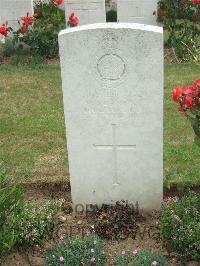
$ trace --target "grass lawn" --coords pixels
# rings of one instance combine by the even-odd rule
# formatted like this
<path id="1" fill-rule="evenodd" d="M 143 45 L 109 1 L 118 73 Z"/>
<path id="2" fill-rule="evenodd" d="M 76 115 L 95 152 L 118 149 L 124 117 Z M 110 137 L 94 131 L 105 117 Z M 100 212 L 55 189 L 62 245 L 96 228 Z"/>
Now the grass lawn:
<path id="1" fill-rule="evenodd" d="M 61 86 L 60 70 L 58 66 L 46 66 L 37 68 L 19 67 L 0 67 L 0 112 L 1 116 L 0 121 L 0 161 L 2 160 L 7 168 L 9 173 L 17 180 L 30 181 L 40 181 L 49 182 L 66 180 L 67 172 L 66 161 L 67 163 L 66 150 L 66 145 L 64 127 L 64 120 L 62 99 Z"/>
<path id="2" fill-rule="evenodd" d="M 22 67 L 4 66 L 0 66 L 0 161 L 3 161 L 10 175 L 16 180 L 27 182 L 59 182 L 66 181 L 68 175 L 67 166 L 67 153 L 64 128 L 64 119 L 61 87 L 60 68 L 55 66 Z M 170 182 L 184 183 L 188 181 L 196 184 L 200 179 L 200 147 L 196 146 L 193 142 L 194 135 L 189 122 L 177 110 L 177 106 L 171 101 L 171 90 L 175 85 L 192 84 L 195 79 L 200 78 L 200 66 L 192 65 L 165 65 L 165 119 L 164 124 L 165 130 L 164 135 L 164 155 L 165 183 Z"/>

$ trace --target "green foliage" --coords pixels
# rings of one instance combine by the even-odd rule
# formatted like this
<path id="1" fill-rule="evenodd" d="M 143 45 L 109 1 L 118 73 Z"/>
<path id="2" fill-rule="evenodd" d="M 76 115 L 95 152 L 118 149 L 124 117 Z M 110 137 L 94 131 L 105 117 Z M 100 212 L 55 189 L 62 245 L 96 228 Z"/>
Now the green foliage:
<path id="1" fill-rule="evenodd" d="M 192 0 L 185 0 L 187 1 L 179 0 L 160 0 L 159 3 L 159 12 L 161 21 L 163 21 L 167 15 L 168 17 L 167 19 L 177 19 L 183 19 L 199 21 L 200 19 L 199 14 L 200 10 L 198 6 L 198 4 L 194 4 L 193 5 Z M 170 15 L 169 11 L 170 13 L 171 11 L 171 17 Z"/>
<path id="2" fill-rule="evenodd" d="M 26 45 L 18 42 L 16 38 L 13 42 L 13 39 L 8 37 L 9 38 L 5 38 L 5 43 L 0 46 L 0 61 L 4 59 L 2 58 L 9 57 L 10 57 L 10 64 L 16 66 L 32 65 L 41 64 L 43 61 L 43 57 L 37 54 L 32 54 L 31 55 L 29 46 Z"/>
<path id="3" fill-rule="evenodd" d="M 57 201 L 53 202 L 49 202 L 40 204 L 35 202 L 29 203 L 26 204 L 24 208 L 23 212 L 20 218 L 20 224 L 18 230 L 19 235 L 18 239 L 18 243 L 20 244 L 24 244 L 31 245 L 39 243 L 46 237 L 51 229 L 52 229 L 54 224 L 53 219 L 55 215 L 59 210 L 62 204 L 61 202 Z"/>
<path id="4" fill-rule="evenodd" d="M 168 45 L 172 47 L 177 61 L 189 61 L 200 62 L 200 37 L 199 39 L 200 29 L 199 21 L 200 13 L 200 5 L 196 4 L 193 4 L 191 0 L 187 1 L 177 0 L 159 0 L 159 8 L 162 15 L 162 21 L 164 25 L 165 30 L 167 30 L 169 34 L 168 42 L 167 40 Z"/>
<path id="5" fill-rule="evenodd" d="M 34 20 L 34 25 L 27 28 L 27 32 L 22 33 L 21 29 L 14 33 L 15 37 L 15 42 L 21 42 L 27 44 L 30 48 L 32 54 L 34 55 L 36 54 L 45 57 L 50 58 L 58 55 L 58 35 L 59 31 L 65 28 L 66 24 L 64 11 L 60 9 L 57 5 L 46 2 L 40 1 L 35 4 L 34 10 L 37 16 Z"/>
<path id="6" fill-rule="evenodd" d="M 107 12 L 106 15 L 106 21 L 109 22 L 117 22 L 117 11 L 113 10 L 111 10 Z"/>
<path id="7" fill-rule="evenodd" d="M 177 254 L 180 258 L 185 259 L 196 260 L 200 259 L 200 194 L 190 193 L 186 196 L 179 200 L 175 199 L 175 200 L 172 199 L 163 204 L 160 214 L 160 228 L 161 236 L 163 241 L 166 246 Z"/>
<path id="8" fill-rule="evenodd" d="M 95 236 L 90 236 L 84 239 L 76 238 L 63 243 L 57 247 L 45 253 L 46 262 L 48 266 L 53 266 L 64 265 L 68 266 L 83 265 L 88 266 L 93 265 L 97 265 L 101 266 L 105 264 L 106 260 L 106 256 L 102 250 L 103 245 L 103 241 L 97 237 Z"/>
<path id="9" fill-rule="evenodd" d="M 24 195 L 22 190 L 19 186 L 15 185 L 12 184 L 10 179 L 7 176 L 5 172 L 1 166 L 0 171 L 0 253 L 10 250 L 16 243 L 18 239 L 18 235 L 19 219 L 20 216 L 23 211 L 24 203 Z"/>
<path id="10" fill-rule="evenodd" d="M 193 129 L 197 137 L 200 139 L 200 116 L 198 115 L 197 114 L 194 121 L 193 119 Z M 200 112 L 200 104 L 199 102 L 198 109 Z M 199 90 L 200 92 L 200 89 Z"/>
<path id="11" fill-rule="evenodd" d="M 14 66 L 27 66 L 34 65 L 32 66 L 37 65 L 43 63 L 43 57 L 42 57 L 39 55 L 31 55 L 29 52 L 28 54 L 24 53 L 25 54 L 17 54 L 12 56 L 11 59 L 10 64 Z"/>
<path id="12" fill-rule="evenodd" d="M 7 37 L 6 39 L 5 37 L 5 42 L 2 46 L 2 52 L 4 57 L 9 57 L 15 54 L 17 49 L 17 45 L 13 42 L 12 38 Z"/>
<path id="13" fill-rule="evenodd" d="M 3 60 L 3 56 L 4 58 L 3 51 L 3 46 L 0 42 L 0 64 Z"/>
<path id="14" fill-rule="evenodd" d="M 14 245 L 19 244 L 26 244 L 31 245 L 36 243 L 40 243 L 47 235 L 49 231 L 53 228 L 53 218 L 60 208 L 63 202 L 48 202 L 44 204 L 34 203 L 25 203 L 23 190 L 18 186 L 13 184 L 6 174 L 4 170 L 0 169 L 0 254 L 11 249 Z"/>
<path id="15" fill-rule="evenodd" d="M 199 147 L 200 147 L 200 138 L 197 136 L 195 136 L 194 141 L 195 144 Z M 200 128 L 199 127 L 199 129 L 200 129 Z"/>
<path id="16" fill-rule="evenodd" d="M 140 251 L 132 251 L 134 252 L 128 251 L 123 251 L 123 254 L 120 255 L 116 257 L 115 264 L 118 266 L 149 266 L 154 265 L 156 266 L 156 261 L 158 266 L 167 266 L 166 259 L 161 255 L 157 253 L 153 253 L 148 251 L 142 250 L 138 250 Z"/>

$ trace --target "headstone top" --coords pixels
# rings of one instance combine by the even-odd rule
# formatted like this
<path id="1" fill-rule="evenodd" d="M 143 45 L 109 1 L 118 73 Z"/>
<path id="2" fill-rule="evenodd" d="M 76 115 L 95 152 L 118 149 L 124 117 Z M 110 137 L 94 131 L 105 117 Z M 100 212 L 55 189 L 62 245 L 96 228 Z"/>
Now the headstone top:
<path id="1" fill-rule="evenodd" d="M 157 4 L 158 0 L 118 0 L 117 3 L 117 10 L 118 10 L 117 14 L 118 18 L 118 22 L 123 22 L 142 23 L 152 25 L 157 25 Z"/>
<path id="2" fill-rule="evenodd" d="M 150 25 L 135 23 L 98 23 L 94 24 L 90 24 L 74 27 L 68 28 L 64 30 L 62 30 L 59 34 L 60 36 L 66 33 L 75 32 L 77 32 L 86 30 L 109 29 L 132 29 L 144 31 L 150 31 L 154 32 L 163 33 L 163 28 L 158 26 Z"/>

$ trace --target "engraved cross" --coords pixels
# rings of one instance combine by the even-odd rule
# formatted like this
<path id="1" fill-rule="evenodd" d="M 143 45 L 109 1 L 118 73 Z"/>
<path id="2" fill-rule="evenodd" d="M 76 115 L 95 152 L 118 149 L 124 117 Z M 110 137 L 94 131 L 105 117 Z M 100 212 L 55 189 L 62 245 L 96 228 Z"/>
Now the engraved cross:
<path id="1" fill-rule="evenodd" d="M 121 145 L 117 144 L 116 135 L 116 124 L 112 124 L 112 138 L 113 142 L 112 144 L 104 145 L 100 145 L 94 144 L 95 149 L 100 150 L 111 150 L 113 154 L 113 160 L 114 176 L 113 185 L 119 185 L 118 175 L 117 160 L 117 151 L 120 150 L 132 150 L 137 146 L 135 145 Z"/>

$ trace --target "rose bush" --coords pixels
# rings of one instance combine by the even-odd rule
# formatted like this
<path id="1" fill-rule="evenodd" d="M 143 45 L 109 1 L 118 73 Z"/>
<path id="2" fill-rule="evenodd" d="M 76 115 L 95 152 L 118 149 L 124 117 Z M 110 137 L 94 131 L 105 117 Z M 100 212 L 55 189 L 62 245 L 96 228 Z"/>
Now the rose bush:
<path id="1" fill-rule="evenodd" d="M 66 24 L 65 18 L 64 11 L 59 8 L 59 5 L 63 2 L 59 1 L 55 1 L 45 2 L 40 1 L 35 4 L 35 12 L 33 16 L 29 16 L 29 13 L 27 16 L 21 17 L 20 22 L 19 20 L 20 28 L 14 34 L 14 39 L 15 43 L 24 43 L 30 47 L 31 54 L 39 55 L 43 57 L 48 58 L 54 57 L 58 55 L 58 35 L 59 31 L 65 28 Z"/>
<path id="2" fill-rule="evenodd" d="M 161 15 L 162 13 L 161 19 L 164 25 L 165 30 L 168 32 L 169 36 L 167 43 L 172 49 L 176 58 L 178 62 L 185 61 L 189 61 L 200 62 L 200 4 L 200 0 L 159 0 L 159 8 Z"/>
<path id="3" fill-rule="evenodd" d="M 31 16 L 27 13 L 24 17 L 19 18 L 19 29 L 16 31 L 14 31 L 5 24 L 0 26 L 0 33 L 4 38 L 8 36 L 8 33 L 12 31 L 14 37 L 13 40 L 16 47 L 21 43 L 25 44 L 30 47 L 30 51 L 31 55 L 39 55 L 43 57 L 48 58 L 54 57 L 58 55 L 58 34 L 60 30 L 66 28 L 66 23 L 70 26 L 77 26 L 79 22 L 78 18 L 73 13 L 71 14 L 68 22 L 66 22 L 65 17 L 64 11 L 59 7 L 63 4 L 63 0 L 50 0 L 47 2 L 39 1 L 35 3 L 34 8 L 35 12 L 33 16 Z"/>
<path id="4" fill-rule="evenodd" d="M 197 143 L 200 143 L 200 79 L 199 79 L 195 81 L 193 85 L 189 86 L 180 86 L 173 89 L 172 93 L 172 97 L 175 102 L 180 105 L 178 109 L 179 111 L 184 113 L 186 117 L 190 120 L 194 130 L 194 132 L 196 136 Z"/>
<path id="5" fill-rule="evenodd" d="M 33 16 L 30 16 L 27 12 L 26 16 L 22 16 L 18 21 L 19 25 L 19 29 L 17 31 L 13 31 L 11 28 L 7 28 L 7 25 L 3 24 L 0 28 L 0 34 L 7 38 L 8 32 L 12 31 L 14 38 L 14 45 L 16 46 L 20 43 L 26 44 L 30 49 L 31 55 L 39 55 L 43 57 L 48 58 L 54 57 L 58 55 L 58 35 L 59 31 L 65 28 L 66 26 L 73 27 L 78 25 L 79 21 L 75 14 L 71 13 L 67 22 L 65 20 L 65 16 L 64 11 L 59 7 L 63 4 L 63 0 L 49 0 L 49 2 L 38 1 L 34 7 L 35 12 Z"/>

